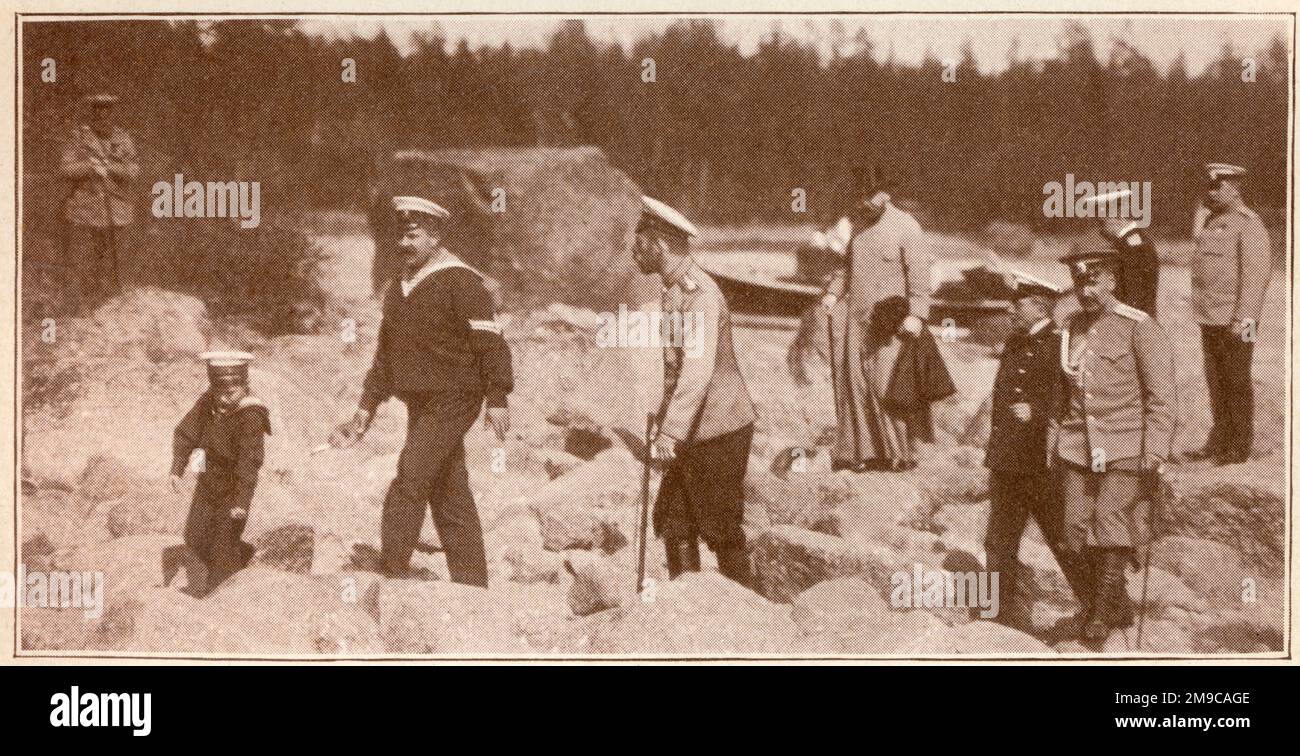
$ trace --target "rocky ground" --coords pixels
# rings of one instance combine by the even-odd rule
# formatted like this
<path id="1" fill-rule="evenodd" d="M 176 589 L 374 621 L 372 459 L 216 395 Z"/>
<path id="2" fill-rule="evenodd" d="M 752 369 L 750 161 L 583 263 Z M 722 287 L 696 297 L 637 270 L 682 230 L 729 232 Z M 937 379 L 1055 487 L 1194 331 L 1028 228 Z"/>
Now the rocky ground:
<path id="1" fill-rule="evenodd" d="M 747 484 L 746 522 L 757 593 L 722 578 L 706 551 L 704 573 L 667 582 L 660 545 L 651 543 L 649 571 L 657 586 L 643 598 L 633 594 L 640 427 L 660 388 L 659 354 L 649 350 L 596 348 L 594 313 L 558 305 L 504 317 L 519 386 L 511 398 L 513 429 L 503 449 L 486 429 L 474 428 L 467 438 L 468 461 L 486 535 L 491 590 L 449 584 L 432 523 L 426 522 L 411 579 L 385 579 L 374 571 L 381 501 L 403 440 L 404 411 L 396 401 L 384 406 L 365 442 L 350 450 L 310 453 L 353 408 L 373 347 L 378 308 L 366 295 L 366 271 L 353 264 L 368 253 L 353 240 L 324 240 L 338 263 L 335 289 L 357 330 L 269 339 L 208 320 L 201 302 L 173 293 L 141 288 L 109 301 L 89 317 L 60 323 L 55 342 L 45 343 L 38 323 L 24 332 L 25 412 L 21 520 L 22 558 L 30 569 L 102 570 L 107 578 L 104 616 L 89 621 L 78 611 L 29 607 L 20 614 L 22 646 L 27 651 L 97 650 L 134 654 L 562 656 L 607 654 L 636 656 L 1025 655 L 1089 653 L 1055 629 L 1076 608 L 1071 592 L 1036 529 L 1031 525 L 1020 555 L 1030 579 L 997 624 L 951 608 L 897 608 L 890 602 L 895 572 L 979 570 L 988 497 L 980 447 L 987 425 L 981 411 L 996 366 L 987 348 L 959 343 L 944 347 L 962 391 L 936 409 L 937 443 L 925 446 L 920 468 L 902 475 L 832 473 L 822 441 L 833 420 L 828 382 L 797 388 L 786 375 L 785 355 L 791 332 L 741 328 L 737 346 L 760 413 Z M 1115 634 L 1105 652 L 1178 655 L 1263 653 L 1283 648 L 1286 485 L 1281 439 L 1269 436 L 1258 459 L 1226 470 L 1181 466 L 1152 557 L 1144 641 Z M 178 543 L 189 496 L 171 493 L 166 482 L 172 427 L 206 385 L 196 353 L 214 345 L 255 351 L 253 390 L 270 404 L 274 429 L 245 538 L 258 548 L 252 565 L 201 601 L 162 583 L 161 554 Z M 1188 325 L 1177 328 L 1185 403 L 1200 403 L 1199 365 L 1187 354 Z M 1261 428 L 1281 428 L 1282 383 L 1270 374 L 1261 384 Z M 1204 435 L 1204 413 L 1188 411 L 1181 445 L 1197 444 Z M 1283 349 L 1260 349 L 1260 358 L 1281 372 Z M 1133 572 L 1129 587 L 1137 598 L 1142 580 Z"/>

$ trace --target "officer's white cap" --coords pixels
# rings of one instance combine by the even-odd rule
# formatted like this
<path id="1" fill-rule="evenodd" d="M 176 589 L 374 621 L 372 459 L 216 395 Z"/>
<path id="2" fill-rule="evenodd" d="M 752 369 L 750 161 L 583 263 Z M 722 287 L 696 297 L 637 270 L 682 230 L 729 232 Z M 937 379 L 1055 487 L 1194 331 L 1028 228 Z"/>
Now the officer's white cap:
<path id="1" fill-rule="evenodd" d="M 1012 268 L 1009 272 L 1017 290 L 1032 293 L 1042 290 L 1047 290 L 1041 293 L 1061 294 L 1065 292 L 1065 287 L 1018 269 Z"/>
<path id="2" fill-rule="evenodd" d="M 644 224 L 647 220 L 659 225 L 664 226 L 690 237 L 698 237 L 699 233 L 696 227 L 681 213 L 667 204 L 648 196 L 643 196 L 643 212 L 642 223 Z"/>
<path id="3" fill-rule="evenodd" d="M 397 214 L 410 213 L 421 213 L 435 218 L 444 219 L 449 218 L 451 214 L 447 209 L 432 201 L 424 198 L 412 196 L 395 196 L 391 199 L 394 210 Z"/>
<path id="4" fill-rule="evenodd" d="M 1122 200 L 1132 195 L 1131 189 L 1125 188 L 1113 191 L 1095 195 L 1079 199 L 1078 204 L 1086 206 L 1091 205 L 1099 205 Z"/>
<path id="5" fill-rule="evenodd" d="M 254 354 L 242 351 L 228 351 L 209 351 L 201 353 L 199 357 L 211 367 L 233 367 L 247 364 L 254 360 Z"/>
<path id="6" fill-rule="evenodd" d="M 84 102 L 92 107 L 110 107 L 115 105 L 120 101 L 117 96 L 107 93 L 95 93 L 85 97 Z"/>
<path id="7" fill-rule="evenodd" d="M 1211 181 L 1217 181 L 1226 178 L 1238 178 L 1246 174 L 1246 169 L 1240 166 L 1223 163 L 1209 163 L 1205 167 L 1207 173 Z"/>

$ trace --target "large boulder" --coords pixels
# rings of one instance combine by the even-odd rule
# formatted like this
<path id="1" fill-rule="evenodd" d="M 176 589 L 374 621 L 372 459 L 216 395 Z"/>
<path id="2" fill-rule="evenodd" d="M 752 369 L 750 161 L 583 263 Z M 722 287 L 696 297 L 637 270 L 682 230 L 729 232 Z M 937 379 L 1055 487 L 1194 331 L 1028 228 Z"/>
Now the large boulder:
<path id="1" fill-rule="evenodd" d="M 384 177 L 373 187 L 374 207 L 370 217 L 377 245 L 372 279 L 376 289 L 391 278 L 401 258 L 394 248 L 389 197 L 410 194 L 436 198 L 451 211 L 455 224 L 448 234 L 448 245 L 481 270 L 502 283 L 502 296 L 508 307 L 537 302 L 559 302 L 608 309 L 649 298 L 648 283 L 635 271 L 629 251 L 641 204 L 639 188 L 595 147 L 568 148 L 511 148 L 398 152 L 378 175 Z"/>
<path id="2" fill-rule="evenodd" d="M 530 507 L 540 515 L 561 507 L 574 507 L 580 509 L 618 509 L 636 506 L 641 474 L 641 465 L 627 449 L 617 447 L 601 452 L 589 461 L 543 485 L 529 499 Z"/>
<path id="3" fill-rule="evenodd" d="M 138 607 L 118 637 L 108 639 L 111 648 L 134 652 L 251 653 L 326 655 L 374 654 L 384 651 L 375 622 L 357 600 L 350 601 L 340 577 L 299 575 L 253 566 L 234 575 L 204 599 L 195 599 L 177 591 L 163 590 L 148 591 L 137 596 Z"/>
<path id="4" fill-rule="evenodd" d="M 651 601 L 637 600 L 627 608 L 596 615 L 589 627 L 589 648 L 592 653 L 625 655 L 746 656 L 757 654 L 788 654 L 795 646 L 799 633 L 786 608 L 772 603 L 716 572 L 689 573 L 659 585 Z"/>
<path id="5" fill-rule="evenodd" d="M 21 501 L 21 540 L 25 546 L 30 541 L 41 539 L 48 543 L 54 551 L 85 547 L 104 542 L 113 537 L 107 526 L 107 518 L 90 502 L 74 493 L 55 490 L 41 490 L 31 494 L 23 494 Z M 24 545 L 24 559 L 30 554 Z"/>
<path id="6" fill-rule="evenodd" d="M 1051 655 L 1056 653 L 1054 649 L 1033 636 L 1002 624 L 988 621 L 975 621 L 945 628 L 942 632 L 931 634 L 915 647 L 915 653 L 925 655 L 956 655 L 960 654 L 1034 656 Z"/>
<path id="7" fill-rule="evenodd" d="M 839 537 L 787 525 L 779 525 L 764 532 L 750 544 L 749 551 L 760 593 L 773 601 L 785 603 L 820 582 L 843 577 L 860 577 L 880 591 L 887 591 L 893 574 L 899 567 L 898 555 L 883 544 L 857 544 Z"/>
<path id="8" fill-rule="evenodd" d="M 150 361 L 160 362 L 180 356 L 196 355 L 207 347 L 211 328 L 203 302 L 192 296 L 151 287 L 131 289 L 106 301 L 95 310 L 93 318 L 104 353 L 113 353 L 124 348 L 138 347 Z"/>
<path id="9" fill-rule="evenodd" d="M 927 504 L 916 484 L 902 476 L 879 473 L 856 474 L 844 471 L 830 475 L 790 472 L 783 478 L 764 470 L 754 470 L 752 465 L 746 481 L 746 508 L 756 507 L 766 512 L 768 521 L 774 525 L 789 525 L 837 536 L 863 544 L 880 540 L 889 526 L 915 521 L 927 511 Z"/>
<path id="10" fill-rule="evenodd" d="M 1157 526 L 1159 535 L 1169 534 L 1210 540 L 1229 546 L 1250 569 L 1270 575 L 1280 575 L 1285 563 L 1286 515 L 1289 505 L 1285 476 L 1281 474 L 1284 461 L 1268 458 L 1242 464 L 1203 470 L 1192 468 L 1180 472 L 1172 487 L 1173 492 Z"/>

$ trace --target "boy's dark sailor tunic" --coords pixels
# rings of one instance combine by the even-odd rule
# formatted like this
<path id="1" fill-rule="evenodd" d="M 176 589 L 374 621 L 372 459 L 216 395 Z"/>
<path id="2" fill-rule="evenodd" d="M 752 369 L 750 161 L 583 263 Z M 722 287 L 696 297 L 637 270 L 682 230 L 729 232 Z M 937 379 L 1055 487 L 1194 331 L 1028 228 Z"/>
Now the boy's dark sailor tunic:
<path id="1" fill-rule="evenodd" d="M 202 450 L 201 465 L 196 463 L 199 473 L 184 533 L 185 542 L 208 567 L 207 587 L 212 588 L 245 565 L 252 548 L 241 539 L 264 457 L 264 435 L 272 432 L 266 406 L 255 397 L 247 396 L 233 409 L 222 410 L 209 392 L 205 392 L 177 426 L 173 440 L 172 476 L 183 476 L 193 451 Z"/>

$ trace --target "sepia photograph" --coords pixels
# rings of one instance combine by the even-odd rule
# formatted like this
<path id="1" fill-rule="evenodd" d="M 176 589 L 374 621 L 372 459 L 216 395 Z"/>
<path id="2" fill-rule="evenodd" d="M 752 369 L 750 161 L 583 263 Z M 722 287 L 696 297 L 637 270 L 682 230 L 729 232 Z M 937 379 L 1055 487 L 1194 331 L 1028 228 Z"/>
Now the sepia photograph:
<path id="1" fill-rule="evenodd" d="M 948 663 L 1291 662 L 1294 12 L 919 12 L 922 8 L 767 12 L 400 12 L 108 13 L 88 5 L 74 13 L 15 13 L 12 370 L 13 558 L 0 566 L 11 662 L 423 661 Z"/>

